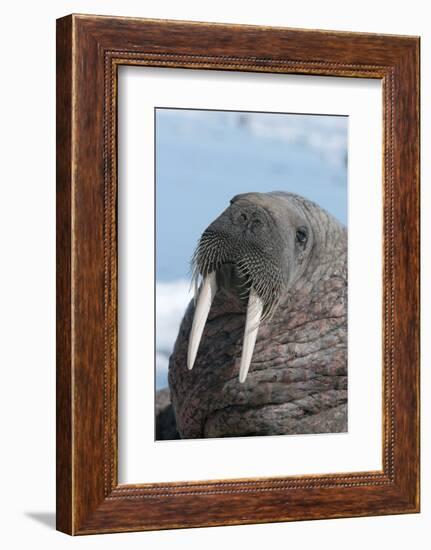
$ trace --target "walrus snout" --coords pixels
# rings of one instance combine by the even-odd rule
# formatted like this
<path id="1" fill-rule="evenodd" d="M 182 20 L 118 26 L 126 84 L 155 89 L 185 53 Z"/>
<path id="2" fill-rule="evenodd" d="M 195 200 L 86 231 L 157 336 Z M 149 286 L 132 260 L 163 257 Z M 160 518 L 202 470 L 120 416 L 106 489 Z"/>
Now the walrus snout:
<path id="1" fill-rule="evenodd" d="M 218 290 L 223 289 L 228 298 L 246 306 L 246 315 L 244 337 L 239 376 L 240 383 L 245 381 L 249 368 L 259 327 L 261 320 L 272 315 L 281 295 L 285 280 L 285 272 L 280 260 L 281 256 L 277 246 L 281 238 L 273 231 L 270 214 L 262 207 L 247 200 L 241 200 L 232 204 L 203 232 L 192 260 L 195 285 L 195 301 L 196 307 L 189 339 L 187 365 L 189 370 L 193 368 L 205 324 L 214 298 Z M 198 292 L 198 279 L 201 275 L 202 283 Z"/>

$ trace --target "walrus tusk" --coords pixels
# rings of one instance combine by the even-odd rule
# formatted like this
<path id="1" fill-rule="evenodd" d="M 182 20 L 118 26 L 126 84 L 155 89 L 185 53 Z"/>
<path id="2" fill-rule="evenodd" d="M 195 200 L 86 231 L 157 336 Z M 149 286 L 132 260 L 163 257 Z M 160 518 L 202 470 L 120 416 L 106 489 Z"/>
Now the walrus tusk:
<path id="1" fill-rule="evenodd" d="M 211 305 L 217 290 L 216 274 L 213 272 L 204 278 L 200 292 L 198 297 L 192 325 L 189 340 L 187 362 L 187 366 L 190 371 L 193 367 L 197 353 L 205 324 L 210 310 Z"/>
<path id="2" fill-rule="evenodd" d="M 258 330 L 263 310 L 263 302 L 252 288 L 251 290 L 247 308 L 247 312 L 245 329 L 242 353 L 240 366 L 239 377 L 240 384 L 241 383 L 245 382 L 251 362 Z"/>

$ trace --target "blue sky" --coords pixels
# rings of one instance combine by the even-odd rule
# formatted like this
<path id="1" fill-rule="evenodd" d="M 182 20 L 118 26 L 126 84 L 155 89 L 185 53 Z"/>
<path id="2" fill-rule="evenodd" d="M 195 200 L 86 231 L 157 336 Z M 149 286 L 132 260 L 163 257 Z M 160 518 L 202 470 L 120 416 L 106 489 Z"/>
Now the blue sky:
<path id="1" fill-rule="evenodd" d="M 188 297 L 187 286 L 191 256 L 201 233 L 228 205 L 231 198 L 238 193 L 257 191 L 263 192 L 279 190 L 295 192 L 317 202 L 346 225 L 347 219 L 347 149 L 348 117 L 294 114 L 237 112 L 170 109 L 156 109 L 156 305 L 157 387 L 166 385 L 167 362 Z"/>

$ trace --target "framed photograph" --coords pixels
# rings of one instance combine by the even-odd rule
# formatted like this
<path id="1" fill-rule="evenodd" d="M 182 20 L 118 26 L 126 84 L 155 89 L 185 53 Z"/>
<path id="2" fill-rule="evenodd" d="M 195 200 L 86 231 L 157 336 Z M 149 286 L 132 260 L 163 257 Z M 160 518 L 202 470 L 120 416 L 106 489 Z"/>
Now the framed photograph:
<path id="1" fill-rule="evenodd" d="M 57 528 L 69 535 L 419 512 L 419 37 L 78 15 L 71 15 L 57 20 Z"/>

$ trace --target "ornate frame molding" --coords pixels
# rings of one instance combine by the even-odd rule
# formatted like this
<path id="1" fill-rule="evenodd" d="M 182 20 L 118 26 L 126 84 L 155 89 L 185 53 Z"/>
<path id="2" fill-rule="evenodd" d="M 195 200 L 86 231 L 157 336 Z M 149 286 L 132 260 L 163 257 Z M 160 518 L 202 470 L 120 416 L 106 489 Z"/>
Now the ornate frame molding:
<path id="1" fill-rule="evenodd" d="M 57 527 L 71 534 L 304 519 L 411 512 L 419 510 L 419 411 L 419 305 L 418 300 L 419 278 L 419 117 L 418 108 L 419 42 L 417 38 L 316 31 L 85 16 L 69 16 L 58 21 L 58 98 L 57 139 L 58 243 Z M 384 157 L 383 192 L 384 196 L 383 337 L 383 471 L 200 482 L 119 485 L 117 474 L 117 245 L 116 219 L 117 177 L 117 73 L 119 65 L 133 65 L 339 76 L 382 79 L 383 85 L 384 119 Z M 218 38 L 229 36 L 229 46 L 217 47 Z"/>

